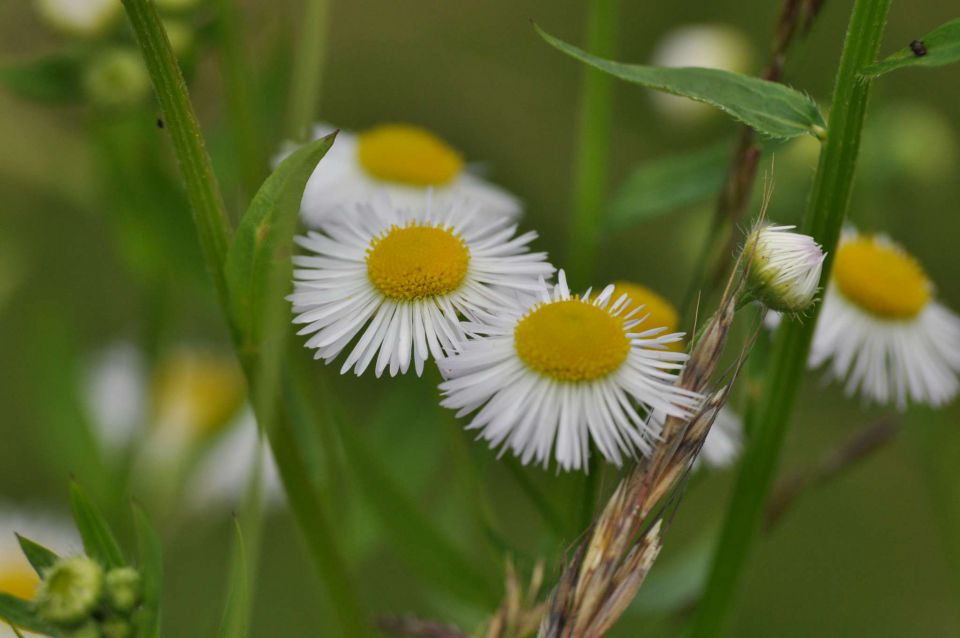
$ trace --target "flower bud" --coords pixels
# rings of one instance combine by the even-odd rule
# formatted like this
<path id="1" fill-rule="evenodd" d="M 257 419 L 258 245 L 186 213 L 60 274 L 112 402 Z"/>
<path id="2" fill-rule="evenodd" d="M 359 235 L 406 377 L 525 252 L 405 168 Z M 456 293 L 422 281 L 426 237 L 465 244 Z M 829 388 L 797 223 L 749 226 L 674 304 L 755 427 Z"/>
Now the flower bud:
<path id="1" fill-rule="evenodd" d="M 111 608 L 121 613 L 126 613 L 133 609 L 140 600 L 141 592 L 141 578 L 137 570 L 131 567 L 122 567 L 109 570 L 105 578 L 105 587 L 106 599 Z"/>
<path id="2" fill-rule="evenodd" d="M 96 622 L 91 619 L 79 627 L 71 630 L 63 634 L 64 638 L 103 638 L 99 628 Z"/>
<path id="3" fill-rule="evenodd" d="M 116 47 L 104 51 L 91 60 L 83 76 L 83 87 L 92 102 L 101 106 L 111 107 L 135 105 L 146 97 L 150 90 L 150 79 L 144 63 L 136 52 L 131 49 Z"/>
<path id="4" fill-rule="evenodd" d="M 755 228 L 748 237 L 744 250 L 749 262 L 749 278 L 752 295 L 774 311 L 793 313 L 803 312 L 811 305 L 817 292 L 822 266 L 825 256 L 820 246 L 810 236 L 792 232 L 793 226 L 779 226 L 768 225 Z"/>
<path id="5" fill-rule="evenodd" d="M 129 621 L 118 617 L 111 617 L 102 622 L 100 627 L 104 638 L 130 638 L 133 634 L 133 628 Z"/>
<path id="6" fill-rule="evenodd" d="M 73 625 L 87 619 L 99 602 L 103 588 L 103 570 L 96 562 L 86 557 L 80 556 L 60 559 L 45 572 L 37 593 L 36 604 L 39 616 L 54 625 Z"/>
<path id="7" fill-rule="evenodd" d="M 37 0 L 36 7 L 42 19 L 53 29 L 69 35 L 84 37 L 95 37 L 105 32 L 119 17 L 121 13 L 121 0 Z"/>

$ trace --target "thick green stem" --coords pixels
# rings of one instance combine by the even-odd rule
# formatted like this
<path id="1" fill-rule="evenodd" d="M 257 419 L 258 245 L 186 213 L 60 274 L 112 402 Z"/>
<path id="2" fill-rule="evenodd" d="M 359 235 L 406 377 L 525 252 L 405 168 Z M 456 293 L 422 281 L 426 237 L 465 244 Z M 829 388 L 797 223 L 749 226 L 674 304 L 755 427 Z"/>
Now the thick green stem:
<path id="1" fill-rule="evenodd" d="M 266 163 L 261 153 L 261 148 L 253 105 L 252 74 L 244 49 L 240 16 L 235 0 L 217 0 L 218 25 L 221 71 L 224 81 L 230 129 L 245 198 L 253 195 L 266 175 Z"/>
<path id="2" fill-rule="evenodd" d="M 225 316 L 230 317 L 231 306 L 224 268 L 230 233 L 222 197 L 184 81 L 153 3 L 149 0 L 122 0 L 135 32 L 153 82 L 184 178 L 202 249 L 217 289 Z M 339 635 L 364 638 L 372 634 L 362 603 L 354 588 L 338 549 L 324 503 L 296 437 L 294 406 L 288 401 L 254 401 L 258 422 L 269 438 L 291 508 L 298 521 L 321 577 L 324 581 L 339 623 Z M 260 362 L 250 356 L 242 356 L 241 361 L 253 396 L 257 396 Z M 239 353 L 239 339 L 235 329 L 233 336 Z"/>
<path id="3" fill-rule="evenodd" d="M 309 127 L 315 116 L 319 105 L 326 52 L 326 39 L 328 27 L 329 0 L 304 0 L 303 10 L 291 77 L 289 112 L 288 117 L 288 133 L 295 141 L 309 138 Z"/>
<path id="4" fill-rule="evenodd" d="M 568 267 L 573 281 L 578 285 L 595 285 L 593 278 L 600 231 L 606 210 L 606 196 L 610 131 L 611 127 L 613 76 L 593 68 L 584 68 L 577 137 L 577 152 L 574 180 L 573 207 L 568 240 Z M 619 0 L 589 0 L 587 51 L 606 58 L 615 57 L 617 19 Z"/>
<path id="5" fill-rule="evenodd" d="M 192 107 L 184 79 L 159 17 L 153 5 L 145 0 L 122 0 L 140 46 L 160 104 L 166 128 L 169 132 L 186 186 L 186 190 L 206 264 L 223 307 L 228 307 L 228 293 L 223 267 L 231 232 L 224 204 L 198 122 Z"/>
<path id="6" fill-rule="evenodd" d="M 816 321 L 817 308 L 813 317 L 802 322 L 786 321 L 777 333 L 771 354 L 771 370 L 762 392 L 747 410 L 747 429 L 752 435 L 744 453 L 707 585 L 695 619 L 692 634 L 694 638 L 719 635 L 734 601 L 739 582 L 762 518 L 764 505 L 769 495 L 796 395 L 805 367 Z M 846 37 L 834 89 L 829 130 L 822 150 L 810 200 L 802 224 L 802 231 L 813 235 L 828 253 L 821 285 L 828 280 L 833 256 L 847 210 L 869 92 L 869 83 L 859 75 L 860 70 L 875 59 L 891 0 L 856 0 Z"/>

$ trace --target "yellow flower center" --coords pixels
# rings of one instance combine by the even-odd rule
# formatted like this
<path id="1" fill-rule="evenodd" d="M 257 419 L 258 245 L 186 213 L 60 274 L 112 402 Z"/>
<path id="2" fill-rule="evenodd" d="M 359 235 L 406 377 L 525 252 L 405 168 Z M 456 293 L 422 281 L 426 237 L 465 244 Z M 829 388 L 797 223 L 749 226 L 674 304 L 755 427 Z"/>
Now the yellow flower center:
<path id="1" fill-rule="evenodd" d="M 642 305 L 642 309 L 632 316 L 632 320 L 648 315 L 645 321 L 635 329 L 640 332 L 659 327 L 666 327 L 664 334 L 676 332 L 679 326 L 679 319 L 677 311 L 672 304 L 655 292 L 641 285 L 619 280 L 615 285 L 614 292 L 611 298 L 611 303 L 617 301 L 623 293 L 630 297 L 621 314 L 626 315 L 630 313 L 632 309 Z M 682 341 L 667 344 L 667 348 L 674 351 L 680 351 L 685 347 Z"/>
<path id="2" fill-rule="evenodd" d="M 469 249 L 461 237 L 447 228 L 423 225 L 414 222 L 404 227 L 392 226 L 388 232 L 372 241 L 366 255 L 367 273 L 372 284 L 386 296 L 401 301 L 411 301 L 446 294 L 455 290 L 460 286 L 466 276 L 470 257 Z"/>
<path id="3" fill-rule="evenodd" d="M 840 292 L 848 299 L 865 310 L 880 317 L 890 319 L 904 319 L 916 316 L 926 305 L 930 299 L 930 284 L 920 264 L 911 256 L 893 247 L 877 242 L 871 237 L 862 237 L 842 244 L 836 254 L 833 276 Z"/>
<path id="4" fill-rule="evenodd" d="M 159 428 L 180 428 L 192 437 L 198 439 L 216 432 L 237 412 L 244 398 L 245 390 L 244 381 L 238 368 L 230 358 L 207 352 L 190 351 L 185 349 L 173 353 L 161 362 L 154 380 L 152 400 L 153 404 L 153 424 Z"/>
<path id="5" fill-rule="evenodd" d="M 411 125 L 391 124 L 376 127 L 358 135 L 358 158 L 361 165 L 368 174 L 381 180 L 422 187 L 443 185 L 450 181 L 462 171 L 464 161 L 461 154 L 441 139 L 426 130 Z"/>
<path id="6" fill-rule="evenodd" d="M 34 598 L 39 579 L 36 573 L 26 564 L 18 561 L 14 563 L 6 563 L 0 564 L 0 592 L 12 595 L 25 600 L 30 600 Z"/>
<path id="7" fill-rule="evenodd" d="M 537 306 L 519 321 L 514 332 L 515 347 L 518 355 L 525 364 L 536 371 L 561 381 L 588 381 L 603 377 L 618 369 L 626 359 L 631 345 L 624 328 L 622 319 L 579 299 L 572 299 Z"/>

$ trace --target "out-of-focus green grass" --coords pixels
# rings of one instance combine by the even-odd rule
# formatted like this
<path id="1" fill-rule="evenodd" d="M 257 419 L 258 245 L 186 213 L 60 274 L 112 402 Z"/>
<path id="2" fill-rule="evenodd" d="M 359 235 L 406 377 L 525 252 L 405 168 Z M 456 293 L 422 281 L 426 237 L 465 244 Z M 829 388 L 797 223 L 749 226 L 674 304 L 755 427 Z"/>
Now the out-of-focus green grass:
<path id="1" fill-rule="evenodd" d="M 579 68 L 535 37 L 529 18 L 574 43 L 583 41 L 582 1 L 468 3 L 373 0 L 334 3 L 321 117 L 348 129 L 391 120 L 425 124 L 489 167 L 490 176 L 527 201 L 525 226 L 539 230 L 541 246 L 562 266 L 565 223 L 568 212 Z M 731 636 L 957 636 L 960 632 L 960 574 L 948 562 L 948 541 L 960 552 L 960 528 L 946 539 L 937 520 L 952 516 L 925 486 L 932 476 L 960 486 L 960 409 L 955 405 L 938 414 L 911 413 L 899 440 L 850 473 L 803 498 L 778 529 L 761 541 L 747 571 Z M 57 317 L 71 327 L 80 350 L 138 331 L 144 303 L 113 239 L 102 206 L 87 114 L 77 108 L 39 107 L 0 93 L 0 248 L 18 256 L 23 282 L 0 309 L 0 491 L 4 499 L 56 505 L 65 501 L 63 474 L 45 468 L 36 402 L 49 401 L 32 370 L 35 328 L 42 319 Z M 484 543 L 462 503 L 472 495 L 468 485 L 439 479 L 460 475 L 465 452 L 483 457 L 502 528 L 529 554 L 557 551 L 556 542 L 542 541 L 529 506 L 487 453 L 446 419 L 387 421 L 365 431 L 393 474 L 417 490 L 423 507 L 469 549 Z M 921 258 L 947 304 L 960 309 L 960 279 L 955 243 L 960 234 L 960 179 L 926 181 L 888 174 L 880 179 L 861 181 L 853 198 L 852 222 L 888 232 Z M 270 518 L 257 586 L 254 636 L 328 635 L 330 614 L 290 517 L 284 514 Z M 220 519 L 177 534 L 167 544 L 166 633 L 171 636 L 210 636 L 219 616 L 231 528 L 226 512 Z M 606 277 L 640 279 L 679 302 L 710 208 L 700 206 L 607 239 L 600 271 Z M 660 33 L 685 22 L 725 21 L 746 31 L 762 61 L 778 3 L 758 0 L 721 0 L 710 3 L 624 3 L 620 59 L 645 61 Z M 685 129 L 659 122 L 643 91 L 620 83 L 616 88 L 612 185 L 639 161 L 722 138 L 735 128 L 720 117 L 705 126 Z M 429 595 L 360 502 L 350 508 L 373 549 L 355 571 L 368 598 L 379 611 L 413 610 L 441 618 L 472 618 L 474 613 Z M 809 374 L 784 454 L 784 468 L 812 463 L 821 451 L 882 414 L 878 409 L 865 412 L 814 373 Z M 871 112 L 909 100 L 929 106 L 950 122 L 955 147 L 960 133 L 960 85 L 957 67 L 896 72 L 877 84 Z M 850 2 L 830 2 L 807 41 L 789 55 L 787 78 L 826 104 Z M 242 4 L 251 53 L 263 74 L 282 73 L 285 65 L 271 66 L 278 42 L 291 40 L 297 2 L 246 2 Z M 729 477 L 712 474 L 687 495 L 668 537 L 663 563 L 716 522 L 725 504 Z M 59 45 L 38 23 L 27 1 L 0 5 L 0 59 L 32 57 Z M 956 15 L 945 2 L 896 3 L 883 50 L 890 51 Z M 221 335 L 222 327 L 203 290 L 193 286 L 177 300 L 175 328 L 192 339 Z M 223 97 L 216 64 L 205 55 L 192 87 L 204 125 L 222 131 Z M 335 386 L 355 401 L 415 387 L 409 380 L 348 379 Z M 617 635 L 675 635 L 679 627 L 674 620 L 631 614 Z M 279 142 L 283 91 L 273 84 L 260 94 L 276 127 L 263 126 L 272 146 Z M 786 187 L 775 191 L 772 214 L 788 220 L 803 208 L 802 198 Z M 882 131 L 862 149 L 870 162 L 881 162 Z M 570 479 L 543 472 L 541 484 L 566 490 Z M 409 394 L 424 405 L 436 396 L 425 386 Z M 361 404 L 353 412 L 370 417 L 375 410 Z M 493 561 L 486 548 L 476 555 Z"/>

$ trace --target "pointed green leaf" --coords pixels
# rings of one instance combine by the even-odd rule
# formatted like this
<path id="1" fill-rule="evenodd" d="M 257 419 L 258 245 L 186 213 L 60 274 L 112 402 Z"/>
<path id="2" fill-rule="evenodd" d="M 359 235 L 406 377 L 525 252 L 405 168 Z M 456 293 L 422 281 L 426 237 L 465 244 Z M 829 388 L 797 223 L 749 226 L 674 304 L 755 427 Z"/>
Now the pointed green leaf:
<path id="1" fill-rule="evenodd" d="M 45 57 L 17 64 L 5 64 L 0 67 L 0 86 L 21 97 L 40 102 L 63 103 L 79 101 L 83 94 L 81 83 L 81 65 L 78 58 L 63 54 L 55 54 Z"/>
<path id="2" fill-rule="evenodd" d="M 820 137 L 824 135 L 826 124 L 814 100 L 807 95 L 782 84 L 717 69 L 693 68 L 666 68 L 626 64 L 608 60 L 592 55 L 549 34 L 534 25 L 541 37 L 555 48 L 593 67 L 627 81 L 652 89 L 684 97 L 714 106 L 762 134 L 772 138 L 786 139 L 806 134 Z"/>
<path id="3" fill-rule="evenodd" d="M 235 540 L 230 564 L 227 599 L 218 634 L 221 638 L 245 638 L 248 634 L 250 599 L 251 595 L 247 560 L 241 527 L 239 521 L 235 520 Z"/>
<path id="4" fill-rule="evenodd" d="M 26 630 L 48 635 L 55 635 L 55 630 L 36 617 L 31 603 L 0 591 L 0 620 Z"/>
<path id="5" fill-rule="evenodd" d="M 729 144 L 724 143 L 690 152 L 670 156 L 645 163 L 633 170 L 613 196 L 607 221 L 611 227 L 620 228 L 659 217 L 679 208 L 711 199 L 719 193 L 725 183 L 730 154 Z"/>
<path id="6" fill-rule="evenodd" d="M 960 17 L 942 25 L 917 41 L 918 45 L 911 44 L 897 51 L 881 61 L 863 68 L 862 75 L 869 77 L 875 77 L 900 68 L 910 66 L 936 67 L 960 61 Z"/>
<path id="7" fill-rule="evenodd" d="M 81 536 L 86 553 L 107 568 L 119 567 L 126 564 L 121 550 L 112 532 L 102 515 L 77 482 L 72 481 L 70 487 L 70 494 L 75 523 Z"/>
<path id="8" fill-rule="evenodd" d="M 25 556 L 38 575 L 42 578 L 44 569 L 52 566 L 59 558 L 56 553 L 38 543 L 18 534 L 16 534 L 20 547 Z"/>
<path id="9" fill-rule="evenodd" d="M 139 555 L 139 567 L 143 584 L 143 605 L 137 620 L 139 628 L 138 638 L 156 638 L 159 634 L 159 612 L 163 574 L 162 551 L 159 538 L 148 518 L 140 506 L 135 504 L 132 508 Z"/>

